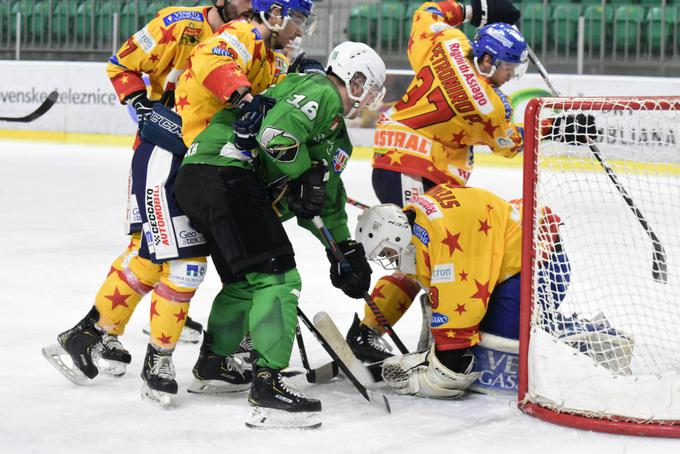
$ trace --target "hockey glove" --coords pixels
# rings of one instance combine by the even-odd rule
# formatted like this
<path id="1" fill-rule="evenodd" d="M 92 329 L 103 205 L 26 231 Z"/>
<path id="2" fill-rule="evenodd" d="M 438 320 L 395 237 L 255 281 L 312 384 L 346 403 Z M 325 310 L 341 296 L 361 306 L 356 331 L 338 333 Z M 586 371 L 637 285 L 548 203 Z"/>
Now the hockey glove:
<path id="1" fill-rule="evenodd" d="M 144 122 L 151 116 L 155 102 L 148 99 L 146 91 L 139 91 L 128 95 L 125 99 L 126 103 L 135 109 L 139 128 L 141 129 Z"/>
<path id="2" fill-rule="evenodd" d="M 288 73 L 303 73 L 307 74 L 314 73 L 325 75 L 326 73 L 324 66 L 317 60 L 305 57 L 305 53 L 301 52 L 295 59 L 289 68 Z"/>
<path id="3" fill-rule="evenodd" d="M 594 142 L 597 137 L 597 131 L 594 116 L 580 113 L 578 114 L 568 114 L 555 118 L 552 127 L 551 138 L 556 141 L 563 142 L 573 145 L 586 145 L 589 143 Z"/>
<path id="4" fill-rule="evenodd" d="M 326 184 L 329 178 L 329 173 L 326 161 L 322 160 L 313 164 L 313 166 L 297 178 L 289 181 L 288 186 L 287 201 L 289 209 L 297 216 L 302 218 L 309 219 L 320 214 L 323 207 L 326 193 Z"/>
<path id="5" fill-rule="evenodd" d="M 501 22 L 513 24 L 519 20 L 520 16 L 520 11 L 513 5 L 511 0 L 497 0 L 493 1 L 471 0 L 472 16 L 470 23 L 474 26 L 480 28 L 487 24 Z"/>
<path id="6" fill-rule="evenodd" d="M 245 151 L 249 151 L 253 149 L 258 145 L 256 138 L 263 120 L 266 114 L 275 104 L 276 100 L 267 96 L 255 95 L 250 102 L 244 102 L 239 106 L 241 115 L 233 124 L 234 130 L 234 144 L 236 148 Z"/>
<path id="7" fill-rule="evenodd" d="M 330 250 L 326 250 L 327 256 L 331 264 L 330 271 L 330 278 L 334 287 L 341 289 L 349 298 L 361 298 L 366 294 L 370 286 L 372 270 L 366 258 L 364 249 L 361 243 L 351 240 L 347 240 L 337 244 L 339 248 L 348 263 L 343 267 Z"/>

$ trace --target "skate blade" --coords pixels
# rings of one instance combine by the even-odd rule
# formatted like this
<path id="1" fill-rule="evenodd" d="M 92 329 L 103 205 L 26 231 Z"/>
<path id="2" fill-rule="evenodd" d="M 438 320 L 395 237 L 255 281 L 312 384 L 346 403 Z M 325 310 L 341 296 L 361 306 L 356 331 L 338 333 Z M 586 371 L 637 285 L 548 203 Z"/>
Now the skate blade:
<path id="1" fill-rule="evenodd" d="M 166 410 L 172 408 L 174 404 L 171 394 L 151 389 L 146 383 L 143 383 L 141 393 L 142 398 L 157 407 Z"/>
<path id="2" fill-rule="evenodd" d="M 293 429 L 304 430 L 315 429 L 321 426 L 320 412 L 290 412 L 276 409 L 254 406 L 245 422 L 246 427 L 254 429 L 284 429 L 288 430 Z"/>
<path id="3" fill-rule="evenodd" d="M 182 330 L 178 343 L 183 343 L 196 344 L 200 342 L 201 338 L 201 333 L 197 331 L 190 328 L 184 327 Z M 142 330 L 145 335 L 150 335 L 150 325 L 146 325 Z"/>
<path id="4" fill-rule="evenodd" d="M 66 351 L 58 344 L 48 346 L 41 348 L 42 354 L 46 360 L 71 382 L 77 385 L 85 385 L 90 379 L 86 376 L 75 365 L 69 366 L 62 360 L 62 357 L 68 357 L 70 362 L 70 357 Z"/>
<path id="5" fill-rule="evenodd" d="M 251 386 L 251 383 L 237 384 L 233 384 L 218 380 L 204 380 L 194 379 L 187 389 L 187 392 L 197 394 L 225 394 L 239 392 L 249 390 Z"/>
<path id="6" fill-rule="evenodd" d="M 100 359 L 100 361 L 97 365 L 99 372 L 110 377 L 119 378 L 125 374 L 126 370 L 126 363 L 121 362 L 112 360 L 108 360 Z"/>

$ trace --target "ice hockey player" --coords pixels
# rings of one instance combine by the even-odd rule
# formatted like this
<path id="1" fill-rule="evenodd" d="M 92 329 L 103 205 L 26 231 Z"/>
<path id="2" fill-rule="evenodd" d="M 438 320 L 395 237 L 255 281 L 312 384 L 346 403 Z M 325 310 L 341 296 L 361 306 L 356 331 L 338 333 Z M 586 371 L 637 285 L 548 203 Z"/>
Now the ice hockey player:
<path id="1" fill-rule="evenodd" d="M 127 232 L 131 237 L 128 247 L 112 264 L 108 276 L 97 293 L 94 306 L 78 324 L 58 336 L 58 346 L 46 347 L 43 352 L 47 359 L 70 380 L 81 385 L 101 372 L 118 377 L 125 372 L 125 365 L 130 363 L 131 357 L 118 340 L 137 305 L 144 295 L 151 292 L 151 332 L 152 342 L 162 348 L 172 348 L 180 336 L 192 342 L 199 342 L 202 326 L 190 320 L 187 314 L 188 303 L 205 271 L 205 259 L 178 261 L 172 264 L 158 264 L 138 255 L 142 226 L 140 208 L 146 208 L 139 204 L 133 193 L 128 191 Z M 134 144 L 135 156 L 149 154 L 153 145 L 141 139 L 139 132 L 151 115 L 154 106 L 165 93 L 171 95 L 177 81 L 187 65 L 190 53 L 224 23 L 249 10 L 249 2 L 244 0 L 213 0 L 213 6 L 164 8 L 145 26 L 126 41 L 116 54 L 110 58 L 107 73 L 121 102 L 135 109 L 140 127 Z M 128 187 L 132 189 L 135 176 L 145 175 L 146 167 L 139 168 L 134 157 Z M 60 357 L 68 353 L 73 363 L 71 368 Z M 148 74 L 150 85 L 147 89 L 143 80 L 143 74 Z M 172 370 L 172 364 L 165 364 L 160 370 Z"/>
<path id="2" fill-rule="evenodd" d="M 518 200 L 512 205 L 486 190 L 441 184 L 412 199 L 403 210 L 393 204 L 376 205 L 359 216 L 356 237 L 364 246 L 369 260 L 377 261 L 386 268 L 397 269 L 415 278 L 426 291 L 432 310 L 430 325 L 434 344 L 425 351 L 384 359 L 382 377 L 397 393 L 436 398 L 456 398 L 469 388 L 482 392 L 511 394 L 517 391 L 521 246 L 520 214 Z M 559 235 L 560 218 L 544 206 L 540 225 L 542 242 L 539 254 L 538 295 L 541 302 L 556 310 L 566 295 L 570 277 L 570 266 Z M 626 368 L 619 357 L 616 364 L 588 341 L 590 335 L 628 353 L 628 362 L 632 353 L 632 339 L 611 327 L 603 315 L 590 320 L 563 315 L 552 309 L 553 318 L 542 320 L 542 324 L 562 333 L 562 339 L 608 368 Z"/>
<path id="3" fill-rule="evenodd" d="M 148 210 L 153 206 L 153 217 L 145 219 L 140 255 L 146 250 L 153 261 L 168 263 L 171 270 L 185 258 L 200 264 L 194 279 L 195 285 L 199 285 L 203 278 L 208 250 L 205 237 L 192 224 L 176 203 L 174 195 L 175 179 L 186 150 L 186 146 L 209 122 L 210 117 L 222 108 L 232 105 L 238 106 L 242 113 L 257 108 L 249 102 L 254 94 L 281 80 L 285 75 L 288 66 L 286 58 L 279 51 L 296 38 L 312 32 L 315 22 L 311 0 L 290 0 L 283 3 L 270 0 L 254 1 L 248 16 L 225 24 L 213 36 L 199 44 L 192 53 L 186 71 L 178 81 L 175 99 L 178 116 L 157 104 L 141 135 L 149 138 L 155 145 L 149 153 L 136 155 L 141 167 L 148 169 L 146 175 L 134 180 L 139 203 Z M 248 365 L 237 359 L 209 354 L 212 337 L 209 331 L 204 336 L 201 353 L 192 371 L 196 379 L 188 390 L 192 392 L 234 392 L 250 388 L 251 372 Z M 142 375 L 145 381 L 143 396 L 162 406 L 170 405 L 177 388 L 173 368 L 162 368 L 156 364 L 172 365 L 171 356 L 174 345 L 171 338 L 169 343 L 153 343 L 149 347 Z M 158 323 L 181 323 L 175 312 L 158 315 Z M 173 125 L 173 134 L 167 134 L 169 124 Z M 184 310 L 188 310 L 189 301 L 186 301 Z M 152 335 L 152 341 L 159 338 Z"/>
<path id="4" fill-rule="evenodd" d="M 212 258 L 224 286 L 214 301 L 208 323 L 208 331 L 212 338 L 211 352 L 220 356 L 233 353 L 245 331 L 250 331 L 257 358 L 249 398 L 253 409 L 246 423 L 248 427 L 316 427 L 320 425 L 321 402 L 306 397 L 287 382 L 281 371 L 288 366 L 297 324 L 296 310 L 301 284 L 292 247 L 281 222 L 296 215 L 299 224 L 318 235 L 310 219 L 319 215 L 338 243 L 352 269 L 340 269 L 337 260 L 329 253 L 332 283 L 350 297 L 357 298 L 369 289 L 371 272 L 362 247 L 350 239 L 345 210 L 345 192 L 340 176 L 353 150 L 343 118 L 353 118 L 365 109 L 374 107 L 384 95 L 385 66 L 378 54 L 364 43 L 344 42 L 330 53 L 326 74 L 290 74 L 281 82 L 253 99 L 262 105 L 276 103 L 266 113 L 249 111 L 245 115 L 235 109 L 223 109 L 212 120 L 209 127 L 199 135 L 189 149 L 177 177 L 176 192 L 179 205 L 208 240 Z"/>

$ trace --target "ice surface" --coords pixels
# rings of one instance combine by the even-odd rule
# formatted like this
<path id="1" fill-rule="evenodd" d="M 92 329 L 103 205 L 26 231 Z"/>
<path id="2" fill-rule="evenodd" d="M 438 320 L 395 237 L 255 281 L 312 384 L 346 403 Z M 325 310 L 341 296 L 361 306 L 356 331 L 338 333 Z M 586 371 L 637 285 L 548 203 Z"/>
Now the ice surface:
<path id="1" fill-rule="evenodd" d="M 393 413 L 387 416 L 368 406 L 347 380 L 312 386 L 299 376 L 294 382 L 306 393 L 323 401 L 323 427 L 315 431 L 253 431 L 243 427 L 248 408 L 246 393 L 216 397 L 190 395 L 184 391 L 191 380 L 191 368 L 198 352 L 198 345 L 180 345 L 174 356 L 180 388 L 176 409 L 161 411 L 140 399 L 140 374 L 146 341 L 141 329 L 146 324 L 149 302 L 144 300 L 134 315 L 122 340 L 134 358 L 123 379 L 97 378 L 88 386 L 78 387 L 67 381 L 41 357 L 40 347 L 55 341 L 56 334 L 72 326 L 88 311 L 112 261 L 127 244 L 122 228 L 130 149 L 2 141 L 0 147 L 0 201 L 2 212 L 0 305 L 3 325 L 0 337 L 0 453 L 77 453 L 81 452 L 136 453 L 277 453 L 298 452 L 321 453 L 410 453 L 414 452 L 487 453 L 591 453 L 680 453 L 679 441 L 599 434 L 554 426 L 522 414 L 511 399 L 472 395 L 459 401 L 441 401 L 389 395 Z M 354 312 L 363 310 L 359 301 L 351 300 L 330 285 L 325 254 L 312 235 L 290 223 L 288 229 L 295 247 L 303 284 L 301 306 L 310 317 L 321 309 L 327 311 L 343 331 L 348 328 Z M 509 199 L 521 194 L 521 170 L 477 168 L 469 184 L 488 188 Z M 345 179 L 348 195 L 368 204 L 376 202 L 371 189 L 369 162 L 356 160 L 348 164 Z M 192 303 L 191 316 L 205 324 L 212 298 L 219 288 L 218 276 L 212 269 Z M 421 312 L 414 306 L 395 329 L 410 349 L 416 345 Z M 312 365 L 319 365 L 330 360 L 303 327 Z M 292 366 L 302 364 L 294 348 Z M 358 214 L 357 208 L 347 207 L 351 219 Z M 374 280 L 382 273 L 375 267 Z"/>

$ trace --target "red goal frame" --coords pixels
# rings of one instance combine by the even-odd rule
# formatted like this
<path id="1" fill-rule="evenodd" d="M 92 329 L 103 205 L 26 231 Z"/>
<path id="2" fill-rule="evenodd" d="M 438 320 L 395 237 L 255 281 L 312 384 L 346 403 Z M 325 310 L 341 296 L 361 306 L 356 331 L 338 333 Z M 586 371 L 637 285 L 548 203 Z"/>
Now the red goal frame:
<path id="1" fill-rule="evenodd" d="M 591 417 L 552 410 L 527 400 L 528 386 L 528 352 L 530 332 L 533 264 L 535 251 L 533 245 L 533 222 L 523 222 L 521 290 L 518 407 L 527 414 L 551 423 L 580 429 L 619 434 L 665 437 L 680 437 L 680 421 L 640 421 L 609 416 L 605 418 Z M 524 116 L 525 137 L 524 142 L 523 206 L 522 219 L 529 220 L 534 218 L 535 210 L 533 193 L 535 192 L 537 155 L 539 142 L 538 137 L 541 126 L 539 116 L 542 108 L 592 110 L 590 111 L 636 109 L 645 108 L 649 110 L 680 110 L 680 97 L 610 97 L 588 98 L 535 98 L 528 103 Z"/>

